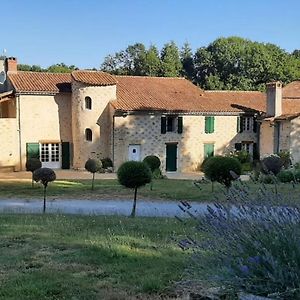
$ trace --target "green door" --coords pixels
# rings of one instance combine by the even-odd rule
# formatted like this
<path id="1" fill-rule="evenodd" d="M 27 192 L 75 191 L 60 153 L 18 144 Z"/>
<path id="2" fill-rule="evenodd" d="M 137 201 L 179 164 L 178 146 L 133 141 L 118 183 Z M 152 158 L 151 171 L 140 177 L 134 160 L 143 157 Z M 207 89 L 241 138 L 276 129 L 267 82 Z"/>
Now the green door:
<path id="1" fill-rule="evenodd" d="M 68 142 L 62 142 L 62 169 L 70 169 L 70 143 Z"/>
<path id="2" fill-rule="evenodd" d="M 204 158 L 205 158 L 209 157 L 214 156 L 214 144 L 204 144 Z"/>
<path id="3" fill-rule="evenodd" d="M 177 144 L 166 144 L 166 171 L 176 171 L 177 169 Z"/>
<path id="4" fill-rule="evenodd" d="M 27 160 L 32 158 L 36 158 L 38 159 L 40 158 L 39 143 L 27 143 L 26 146 L 26 156 Z"/>

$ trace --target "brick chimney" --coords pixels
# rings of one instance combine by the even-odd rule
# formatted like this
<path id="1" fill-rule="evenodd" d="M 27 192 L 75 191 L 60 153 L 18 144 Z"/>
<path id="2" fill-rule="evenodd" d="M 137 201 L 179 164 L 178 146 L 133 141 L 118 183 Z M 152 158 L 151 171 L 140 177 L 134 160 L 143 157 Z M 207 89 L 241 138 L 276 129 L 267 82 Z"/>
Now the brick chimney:
<path id="1" fill-rule="evenodd" d="M 13 73 L 17 72 L 17 58 L 13 57 L 8 57 L 6 60 L 6 68 L 7 72 Z"/>
<path id="2" fill-rule="evenodd" d="M 267 112 L 267 117 L 276 117 L 282 114 L 282 83 L 279 81 L 275 81 L 273 82 L 267 83 L 266 88 L 267 86 L 267 109 L 266 114 Z"/>

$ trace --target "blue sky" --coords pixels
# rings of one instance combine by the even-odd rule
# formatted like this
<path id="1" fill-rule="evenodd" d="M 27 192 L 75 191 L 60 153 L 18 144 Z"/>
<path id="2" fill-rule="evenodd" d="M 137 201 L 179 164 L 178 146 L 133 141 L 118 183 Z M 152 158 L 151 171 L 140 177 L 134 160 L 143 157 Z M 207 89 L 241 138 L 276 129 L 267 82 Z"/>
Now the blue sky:
<path id="1" fill-rule="evenodd" d="M 20 63 L 37 64 L 44 67 L 56 63 L 63 62 L 67 64 L 74 64 L 81 68 L 99 67 L 105 56 L 125 48 L 130 44 L 137 42 L 142 42 L 147 46 L 152 43 L 161 48 L 167 41 L 174 40 L 180 47 L 185 41 L 189 42 L 194 50 L 202 46 L 206 46 L 218 37 L 239 36 L 257 41 L 274 43 L 288 51 L 300 48 L 300 0 L 294 0 L 178 0 L 58 0 L 2 0 L 1 5 L 1 19 L 2 29 L 0 49 L 7 49 L 7 55 L 17 57 Z"/>

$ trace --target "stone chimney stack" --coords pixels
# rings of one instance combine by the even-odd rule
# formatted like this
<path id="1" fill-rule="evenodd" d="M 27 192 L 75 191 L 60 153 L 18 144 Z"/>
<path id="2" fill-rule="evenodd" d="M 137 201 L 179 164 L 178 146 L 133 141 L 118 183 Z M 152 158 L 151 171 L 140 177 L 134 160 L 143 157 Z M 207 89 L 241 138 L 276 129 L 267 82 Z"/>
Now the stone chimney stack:
<path id="1" fill-rule="evenodd" d="M 17 58 L 13 57 L 8 57 L 6 60 L 6 71 L 9 73 L 16 73 L 17 71 Z"/>
<path id="2" fill-rule="evenodd" d="M 267 109 L 266 114 L 267 112 L 267 117 L 276 117 L 282 114 L 282 83 L 278 81 L 274 81 L 276 82 L 271 82 L 266 84 L 267 90 Z"/>

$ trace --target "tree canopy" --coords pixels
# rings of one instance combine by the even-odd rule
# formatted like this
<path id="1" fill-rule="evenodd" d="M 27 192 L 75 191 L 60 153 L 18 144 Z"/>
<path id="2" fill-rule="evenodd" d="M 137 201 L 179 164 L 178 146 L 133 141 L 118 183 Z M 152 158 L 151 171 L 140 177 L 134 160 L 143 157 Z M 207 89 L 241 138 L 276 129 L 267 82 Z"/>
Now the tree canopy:
<path id="1" fill-rule="evenodd" d="M 124 50 L 108 56 L 104 59 L 101 69 L 114 74 L 133 75 L 156 76 L 183 76 L 205 89 L 218 90 L 264 90 L 266 83 L 275 80 L 281 80 L 284 84 L 300 78 L 300 50 L 296 49 L 293 53 L 289 53 L 274 44 L 256 42 L 238 37 L 218 38 L 206 47 L 198 48 L 194 53 L 188 43 L 184 44 L 180 51 L 174 42 L 165 43 L 160 52 L 154 44 L 147 49 L 143 44 L 137 43 L 128 47 Z"/>
<path id="2" fill-rule="evenodd" d="M 19 64 L 18 65 L 18 70 L 21 71 L 44 72 L 61 73 L 70 73 L 75 70 L 79 70 L 78 69 L 75 65 L 71 65 L 69 66 L 63 63 L 59 63 L 50 66 L 46 68 L 42 68 L 41 66 L 37 65 Z"/>

